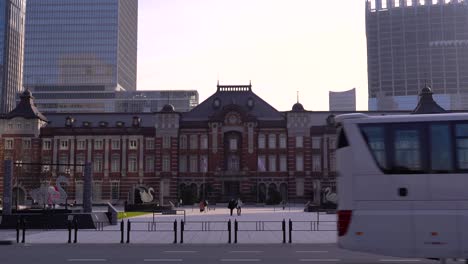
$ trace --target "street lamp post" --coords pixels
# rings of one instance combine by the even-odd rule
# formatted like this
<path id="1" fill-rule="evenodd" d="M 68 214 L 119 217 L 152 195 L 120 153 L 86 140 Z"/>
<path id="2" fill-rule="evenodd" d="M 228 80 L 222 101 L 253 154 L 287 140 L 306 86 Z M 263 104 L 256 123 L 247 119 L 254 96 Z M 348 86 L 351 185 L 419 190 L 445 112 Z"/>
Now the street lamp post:
<path id="1" fill-rule="evenodd" d="M 15 198 L 16 211 L 18 214 L 19 208 L 19 174 L 21 173 L 21 169 L 23 164 L 22 160 L 17 160 L 15 164 L 18 169 L 18 174 L 16 178 L 16 200 Z"/>
<path id="2" fill-rule="evenodd" d="M 47 182 L 48 174 L 50 170 L 50 169 L 49 165 L 44 165 L 42 168 L 43 173 L 44 173 L 46 178 L 45 181 L 46 182 Z M 46 192 L 47 194 L 46 190 L 42 195 L 43 195 L 42 200 L 43 202 L 43 206 L 45 210 L 46 208 L 46 201 L 47 197 Z"/>
<path id="3" fill-rule="evenodd" d="M 68 167 L 66 167 L 65 172 L 67 176 L 67 180 L 70 176 L 70 168 Z M 65 210 L 68 210 L 68 196 L 66 196 L 65 199 Z M 67 188 L 68 187 L 68 183 L 67 185 L 66 183 L 67 187 L 64 188 Z"/>

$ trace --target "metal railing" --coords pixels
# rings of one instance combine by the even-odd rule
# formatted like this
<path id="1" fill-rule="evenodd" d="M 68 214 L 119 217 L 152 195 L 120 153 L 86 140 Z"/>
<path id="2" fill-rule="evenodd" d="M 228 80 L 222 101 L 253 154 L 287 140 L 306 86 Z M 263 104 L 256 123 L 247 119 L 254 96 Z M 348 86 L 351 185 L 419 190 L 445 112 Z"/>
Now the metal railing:
<path id="1" fill-rule="evenodd" d="M 234 225 L 234 243 L 238 243 L 238 232 L 282 232 L 283 238 L 282 243 L 286 243 L 286 220 L 284 219 L 281 221 L 239 221 L 235 220 Z M 266 223 L 267 228 L 264 227 Z"/>
<path id="2" fill-rule="evenodd" d="M 336 232 L 337 230 L 337 221 L 293 221 L 289 218 L 289 243 L 292 243 L 293 232 L 297 231 L 298 232 L 307 232 L 328 231 L 332 231 Z"/>
<path id="3" fill-rule="evenodd" d="M 238 243 L 238 238 L 239 232 L 277 232 L 282 234 L 282 243 L 286 243 L 288 237 L 288 242 L 293 243 L 293 232 L 337 232 L 337 221 L 294 221 L 290 219 L 287 222 L 284 218 L 282 221 L 240 221 L 234 220 L 234 223 L 230 220 L 226 221 L 180 221 L 180 243 L 183 244 L 186 232 L 223 232 L 227 233 L 228 237 L 227 243 Z M 78 237 L 80 232 L 109 232 L 120 233 L 120 243 L 131 243 L 132 232 L 173 232 L 174 236 L 173 244 L 176 244 L 178 239 L 178 221 L 136 221 L 127 220 L 127 225 L 122 219 L 117 229 L 111 229 L 105 228 L 109 226 L 107 222 L 95 222 L 95 228 L 87 229 L 80 229 L 77 221 L 68 220 L 66 224 L 67 229 L 52 229 L 49 225 L 45 224 L 43 230 L 50 231 L 63 231 L 68 233 L 68 240 L 63 239 L 69 243 L 78 243 Z M 28 224 L 23 218 L 17 221 L 16 229 L 16 243 L 26 243 L 26 239 Z M 232 241 L 232 235 L 234 235 L 234 241 Z"/>
<path id="4" fill-rule="evenodd" d="M 231 220 L 227 221 L 188 221 L 190 222 L 181 221 L 181 233 L 180 244 L 184 243 L 184 232 L 227 232 L 228 234 L 228 242 L 230 245 L 231 241 L 231 231 L 232 229 Z M 227 226 L 224 229 L 223 226 Z"/>
<path id="5" fill-rule="evenodd" d="M 127 223 L 127 239 L 126 243 L 130 243 L 131 232 L 174 232 L 174 237 L 173 244 L 177 243 L 177 220 L 171 221 L 132 221 L 128 220 Z"/>
<path id="6" fill-rule="evenodd" d="M 124 222 L 123 219 L 120 223 L 120 228 L 118 229 L 107 229 L 104 227 L 109 226 L 109 222 L 94 222 L 95 226 L 95 228 L 87 229 L 79 229 L 77 221 L 73 221 L 74 238 L 73 243 L 78 243 L 78 231 L 83 232 L 95 232 L 120 233 L 120 243 L 124 243 Z M 70 225 L 69 226 L 69 238 L 68 243 L 71 243 L 71 225 Z M 69 225 L 71 222 L 72 221 L 69 221 Z"/>

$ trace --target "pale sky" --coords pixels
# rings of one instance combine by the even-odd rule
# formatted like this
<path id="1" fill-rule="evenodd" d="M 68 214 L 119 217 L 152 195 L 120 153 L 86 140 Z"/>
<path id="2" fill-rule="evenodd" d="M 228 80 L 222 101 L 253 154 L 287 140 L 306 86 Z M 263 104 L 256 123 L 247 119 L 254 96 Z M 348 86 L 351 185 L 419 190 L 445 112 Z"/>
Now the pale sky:
<path id="1" fill-rule="evenodd" d="M 300 101 L 307 110 L 328 110 L 328 91 L 342 91 L 357 87 L 357 106 L 359 110 L 367 110 L 367 82 L 365 20 L 365 0 L 139 0 L 138 65 L 138 90 L 159 89 L 177 90 L 194 89 L 199 91 L 201 102 L 216 91 L 217 79 L 222 84 L 248 84 L 251 79 L 254 92 L 279 110 L 289 110 L 296 101 L 296 91 L 300 92 Z"/>

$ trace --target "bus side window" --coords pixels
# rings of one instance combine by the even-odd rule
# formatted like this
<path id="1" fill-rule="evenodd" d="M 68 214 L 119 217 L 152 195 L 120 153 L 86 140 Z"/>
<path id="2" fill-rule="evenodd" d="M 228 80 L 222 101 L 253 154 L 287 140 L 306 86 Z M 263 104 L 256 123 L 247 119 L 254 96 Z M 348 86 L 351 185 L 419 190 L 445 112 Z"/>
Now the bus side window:
<path id="1" fill-rule="evenodd" d="M 407 126 L 407 125 L 395 127 L 393 136 L 394 136 L 393 144 L 394 142 L 394 160 L 393 169 L 397 173 L 406 173 L 414 171 L 419 171 L 422 169 L 421 148 L 420 129 L 416 127 Z"/>
<path id="2" fill-rule="evenodd" d="M 338 149 L 350 146 L 349 145 L 348 140 L 346 136 L 346 134 L 343 127 L 339 129 L 340 130 L 338 138 L 338 142 L 337 149 Z"/>
<path id="3" fill-rule="evenodd" d="M 456 127 L 456 137 L 457 159 L 457 163 L 458 169 L 464 170 L 468 169 L 468 124 L 457 124 Z"/>
<path id="4" fill-rule="evenodd" d="M 385 132 L 385 127 L 382 125 L 374 125 L 370 126 L 365 126 L 361 127 L 362 134 L 364 139 L 372 153 L 374 158 L 378 164 L 381 169 L 387 170 L 388 168 L 387 160 L 386 155 Z"/>
<path id="5" fill-rule="evenodd" d="M 451 139 L 451 132 L 449 124 L 434 124 L 430 126 L 431 158 L 431 170 L 435 172 L 449 172 L 453 171 L 453 153 Z"/>

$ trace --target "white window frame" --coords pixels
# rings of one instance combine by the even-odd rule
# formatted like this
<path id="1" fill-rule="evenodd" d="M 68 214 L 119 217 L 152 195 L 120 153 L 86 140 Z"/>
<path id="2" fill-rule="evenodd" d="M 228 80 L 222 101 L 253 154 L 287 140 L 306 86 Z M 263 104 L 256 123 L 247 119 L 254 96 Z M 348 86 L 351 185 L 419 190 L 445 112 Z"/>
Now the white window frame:
<path id="1" fill-rule="evenodd" d="M 312 171 L 315 172 L 320 172 L 322 171 L 321 156 L 319 155 L 312 155 Z"/>
<path id="2" fill-rule="evenodd" d="M 268 148 L 271 149 L 276 149 L 277 140 L 276 135 L 277 134 L 269 134 L 268 137 Z"/>
<path id="3" fill-rule="evenodd" d="M 59 141 L 60 146 L 59 149 L 62 150 L 68 150 L 69 146 L 69 140 L 67 139 L 62 139 L 60 140 Z"/>
<path id="4" fill-rule="evenodd" d="M 199 149 L 198 148 L 198 135 L 190 135 L 190 140 L 189 145 L 190 143 L 190 149 L 193 150 Z"/>
<path id="5" fill-rule="evenodd" d="M 130 139 L 129 142 L 129 149 L 134 150 L 138 148 L 138 140 L 136 139 Z"/>
<path id="6" fill-rule="evenodd" d="M 51 150 L 52 148 L 52 142 L 49 138 L 48 140 L 43 140 L 43 142 L 42 149 L 45 150 Z"/>
<path id="7" fill-rule="evenodd" d="M 136 155 L 130 155 L 128 158 L 128 172 L 133 173 L 137 172 L 138 170 L 138 161 Z"/>
<path id="8" fill-rule="evenodd" d="M 8 138 L 6 139 L 5 140 L 5 149 L 10 150 L 12 150 L 14 147 L 14 139 Z"/>
<path id="9" fill-rule="evenodd" d="M 229 150 L 232 151 L 237 151 L 238 149 L 238 142 L 237 138 L 230 138 L 229 141 Z"/>
<path id="10" fill-rule="evenodd" d="M 31 139 L 23 139 L 22 144 L 22 148 L 25 149 L 31 149 L 32 147 L 32 143 Z"/>
<path id="11" fill-rule="evenodd" d="M 280 166 L 279 171 L 283 172 L 287 172 L 287 156 L 285 155 L 281 155 L 280 158 Z"/>
<path id="12" fill-rule="evenodd" d="M 120 170 L 121 160 L 120 155 L 112 155 L 111 158 L 111 171 L 112 173 L 116 173 L 120 172 Z"/>
<path id="13" fill-rule="evenodd" d="M 115 139 L 111 140 L 111 149 L 114 150 L 120 150 L 121 146 L 121 143 L 119 139 Z"/>
<path id="14" fill-rule="evenodd" d="M 120 198 L 120 181 L 111 181 L 110 184 L 110 199 L 113 200 L 119 200 Z M 117 198 L 114 197 L 114 192 L 116 188 L 117 192 Z"/>
<path id="15" fill-rule="evenodd" d="M 169 172 L 171 171 L 170 156 L 168 154 L 164 154 L 162 157 L 162 171 L 165 172 Z"/>
<path id="16" fill-rule="evenodd" d="M 302 172 L 303 170 L 304 172 L 304 155 L 302 154 L 296 154 L 296 171 Z"/>
<path id="17" fill-rule="evenodd" d="M 183 155 L 181 157 L 180 155 L 179 162 L 179 171 L 181 172 L 185 172 L 183 173 L 187 172 L 187 156 Z"/>
<path id="18" fill-rule="evenodd" d="M 93 157 L 93 172 L 96 173 L 102 173 L 103 171 L 103 157 L 100 155 Z"/>
<path id="19" fill-rule="evenodd" d="M 296 148 L 303 148 L 304 144 L 303 140 L 304 142 L 304 140 L 303 136 L 296 136 L 296 145 L 295 143 Z"/>
<path id="20" fill-rule="evenodd" d="M 271 172 L 276 172 L 277 170 L 276 162 L 277 158 L 276 160 L 276 155 L 269 155 L 268 158 L 268 171 Z"/>
<path id="21" fill-rule="evenodd" d="M 77 143 L 77 150 L 85 150 L 86 148 L 86 140 L 78 140 Z"/>
<path id="22" fill-rule="evenodd" d="M 186 135 L 182 135 L 181 137 L 180 135 L 180 149 L 187 149 L 187 137 Z"/>
<path id="23" fill-rule="evenodd" d="M 155 171 L 155 157 L 152 155 L 145 157 L 145 172 L 151 173 Z"/>
<path id="24" fill-rule="evenodd" d="M 195 155 L 190 155 L 189 158 L 190 162 L 189 163 L 189 171 L 192 173 L 197 173 L 198 171 L 198 157 Z"/>
<path id="25" fill-rule="evenodd" d="M 280 134 L 279 139 L 279 148 L 282 149 L 286 149 L 287 147 L 287 136 L 284 134 Z"/>
<path id="26" fill-rule="evenodd" d="M 321 149 L 321 137 L 312 137 L 312 149 Z"/>
<path id="27" fill-rule="evenodd" d="M 201 135 L 200 140 L 200 148 L 206 150 L 204 149 L 208 149 L 208 136 L 206 135 Z"/>
<path id="28" fill-rule="evenodd" d="M 146 138 L 146 149 L 149 150 L 154 150 L 155 148 L 155 142 L 154 138 Z"/>
<path id="29" fill-rule="evenodd" d="M 170 149 L 171 147 L 171 137 L 169 136 L 163 136 L 162 139 L 163 140 L 162 144 L 162 148 L 165 149 Z"/>
<path id="30" fill-rule="evenodd" d="M 266 147 L 266 138 L 265 134 L 259 134 L 258 139 L 258 148 L 261 149 L 265 149 Z"/>
<path id="31" fill-rule="evenodd" d="M 264 155 L 260 155 L 259 154 L 257 163 L 258 165 L 258 171 L 262 172 L 266 172 L 267 170 L 266 160 L 266 156 Z"/>
<path id="32" fill-rule="evenodd" d="M 85 156 L 82 154 L 80 154 L 76 156 L 76 164 L 83 164 L 84 166 L 85 162 Z M 81 172 L 79 173 L 83 172 L 84 168 L 83 166 L 76 166 L 76 172 Z"/>
<path id="33" fill-rule="evenodd" d="M 100 139 L 96 139 L 95 141 L 94 139 L 94 149 L 99 150 L 103 150 L 104 148 L 104 140 Z"/>

